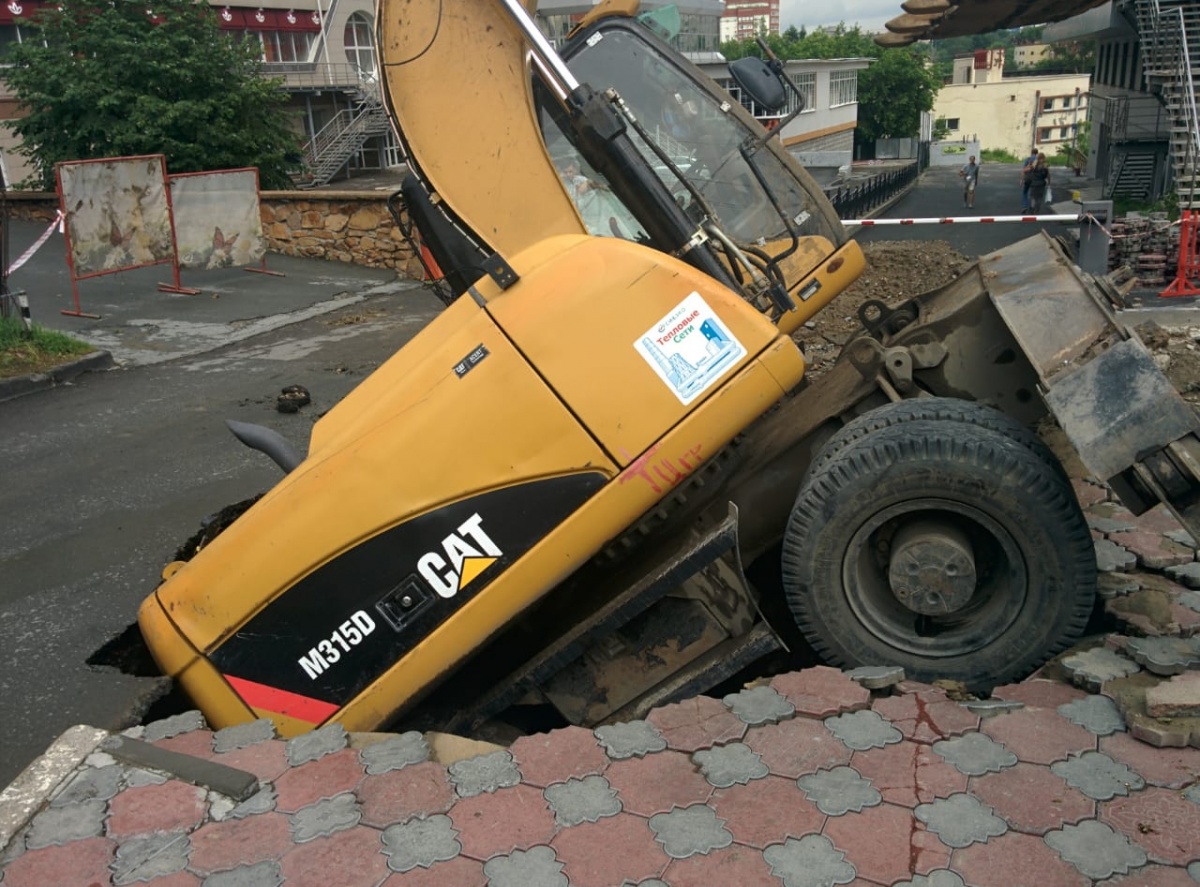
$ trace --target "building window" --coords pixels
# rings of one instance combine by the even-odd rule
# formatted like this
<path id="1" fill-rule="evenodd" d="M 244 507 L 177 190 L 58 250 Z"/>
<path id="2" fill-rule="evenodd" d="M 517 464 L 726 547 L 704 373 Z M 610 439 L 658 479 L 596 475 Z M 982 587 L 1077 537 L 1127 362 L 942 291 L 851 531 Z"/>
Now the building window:
<path id="1" fill-rule="evenodd" d="M 1039 142 L 1051 140 L 1052 136 L 1052 128 L 1040 128 L 1039 131 Z"/>
<path id="2" fill-rule="evenodd" d="M 960 130 L 960 118 L 947 118 L 945 122 L 948 130 L 952 132 Z"/>
<path id="3" fill-rule="evenodd" d="M 1062 109 L 1070 109 L 1072 102 L 1072 97 L 1064 97 L 1062 100 Z"/>
<path id="4" fill-rule="evenodd" d="M 376 72 L 375 54 L 371 21 L 366 15 L 360 12 L 355 12 L 350 15 L 345 28 L 343 41 L 347 60 L 365 76 L 373 78 Z"/>
<path id="5" fill-rule="evenodd" d="M 803 98 L 803 112 L 816 111 L 816 98 L 815 94 L 816 74 L 812 72 L 791 75 L 791 80 Z M 789 102 L 788 113 L 795 109 L 796 96 L 789 91 Z"/>
<path id="6" fill-rule="evenodd" d="M 833 108 L 857 102 L 857 71 L 851 70 L 849 71 L 835 71 L 830 74 L 830 107 Z"/>
<path id="7" fill-rule="evenodd" d="M 1068 138 L 1069 131 L 1067 127 L 1061 127 L 1059 130 L 1059 139 L 1064 140 Z"/>
<path id="8" fill-rule="evenodd" d="M 255 31 L 248 33 L 252 39 L 260 39 L 262 47 L 262 60 L 267 63 L 307 62 L 314 42 L 314 33 L 298 31 Z"/>
<path id="9" fill-rule="evenodd" d="M 1054 100 L 1052 98 L 1042 99 L 1041 109 L 1043 113 L 1047 113 L 1052 111 L 1053 109 Z"/>

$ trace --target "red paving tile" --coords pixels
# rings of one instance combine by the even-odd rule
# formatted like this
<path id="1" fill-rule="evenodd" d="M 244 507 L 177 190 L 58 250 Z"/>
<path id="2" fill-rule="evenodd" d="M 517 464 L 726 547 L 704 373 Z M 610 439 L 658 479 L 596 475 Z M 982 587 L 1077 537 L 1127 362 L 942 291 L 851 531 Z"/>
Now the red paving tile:
<path id="1" fill-rule="evenodd" d="M 952 866 L 971 887 L 1088 887 L 1093 882 L 1064 860 L 1038 837 L 1017 832 L 1009 832 L 1004 835 L 954 851 L 952 855 Z"/>
<path id="2" fill-rule="evenodd" d="M 207 824 L 191 835 L 191 849 L 189 867 L 202 874 L 221 871 L 265 860 L 277 859 L 293 846 L 288 818 L 281 813 L 265 813 L 241 819 Z"/>
<path id="3" fill-rule="evenodd" d="M 203 821 L 207 812 L 206 795 L 204 789 L 176 780 L 170 780 L 164 783 L 140 786 L 123 790 L 109 801 L 108 834 L 119 839 L 161 831 L 190 831 Z"/>
<path id="4" fill-rule="evenodd" d="M 138 882 L 138 887 L 202 887 L 202 878 L 186 870 L 169 875 L 153 879 L 147 882 Z"/>
<path id="5" fill-rule="evenodd" d="M 867 708 L 870 702 L 870 692 L 843 674 L 840 670 L 824 666 L 820 666 L 778 676 L 771 681 L 771 687 L 784 696 L 795 706 L 798 714 L 821 718 L 845 712 Z"/>
<path id="6" fill-rule="evenodd" d="M 713 887 L 717 885 L 727 885 L 739 887 L 777 887 L 781 882 L 770 873 L 770 867 L 759 851 L 735 845 L 703 855 L 699 855 L 680 860 L 672 860 L 662 878 L 673 887 Z"/>
<path id="7" fill-rule="evenodd" d="M 328 836 L 318 838 L 296 846 L 285 854 L 279 863 L 288 887 L 328 887 L 333 881 L 340 887 L 375 887 L 388 873 L 386 858 L 382 853 L 381 833 L 375 829 L 360 826 Z"/>
<path id="8" fill-rule="evenodd" d="M 670 859 L 654 837 L 647 820 L 625 813 L 561 830 L 551 843 L 559 860 L 565 864 L 563 871 L 573 887 L 611 887 L 630 881 L 635 884 L 645 879 L 658 876 L 666 867 Z"/>
<path id="9" fill-rule="evenodd" d="M 547 733 L 521 737 L 508 748 L 521 771 L 524 782 L 542 788 L 571 778 L 602 773 L 610 761 L 591 731 L 573 726 Z"/>
<path id="10" fill-rule="evenodd" d="M 64 846 L 55 846 L 27 851 L 3 868 L 4 887 L 80 887 L 95 885 L 109 885 L 111 881 L 108 866 L 114 859 L 116 844 L 111 839 L 96 837 L 72 842 Z"/>
<path id="11" fill-rule="evenodd" d="M 1152 861 L 1178 865 L 1185 865 L 1200 858 L 1200 805 L 1185 798 L 1178 792 L 1161 788 L 1147 788 L 1128 797 L 1119 798 L 1101 804 L 1100 819 L 1129 837 L 1147 851 Z"/>
<path id="12" fill-rule="evenodd" d="M 1134 738 L 1127 733 L 1116 733 L 1100 739 L 1099 747 L 1100 751 L 1127 765 L 1146 780 L 1147 784 L 1168 788 L 1181 788 L 1200 779 L 1200 748 L 1157 748 Z"/>
<path id="13" fill-rule="evenodd" d="M 495 855 L 507 855 L 515 849 L 526 850 L 535 845 L 548 844 L 557 831 L 554 815 L 539 789 L 524 784 L 461 800 L 448 812 L 454 826 L 460 833 L 458 837 L 465 855 L 484 861 Z"/>
<path id="14" fill-rule="evenodd" d="M 885 884 L 908 879 L 913 874 L 924 874 L 932 870 L 948 867 L 951 851 L 934 835 L 926 831 L 914 818 L 911 810 L 888 804 L 882 804 L 854 813 L 829 818 L 823 832 L 854 866 L 859 877 Z"/>
<path id="15" fill-rule="evenodd" d="M 1197 882 L 1191 879 L 1185 869 L 1160 866 L 1156 865 L 1149 865 L 1136 870 L 1124 878 L 1118 878 L 1104 882 L 1104 887 L 1196 887 Z"/>
<path id="16" fill-rule="evenodd" d="M 972 778 L 970 792 L 990 807 L 1014 829 L 1038 835 L 1061 828 L 1063 824 L 1075 824 L 1095 815 L 1095 802 L 1069 785 L 1046 766 L 1019 763 L 1013 768 Z"/>
<path id="17" fill-rule="evenodd" d="M 1013 684 L 996 687 L 993 692 L 993 698 L 1022 703 L 1027 706 L 1054 709 L 1061 705 L 1083 698 L 1089 694 L 1082 690 L 1058 681 L 1042 680 L 1029 680 L 1020 684 Z"/>
<path id="18" fill-rule="evenodd" d="M 448 812 L 456 797 L 453 787 L 449 781 L 445 767 L 430 761 L 364 778 L 356 790 L 363 812 L 363 823 L 381 828 L 400 823 L 414 817 Z"/>
<path id="19" fill-rule="evenodd" d="M 773 776 L 769 776 L 746 785 L 736 785 L 730 788 L 716 790 L 708 805 L 713 808 L 737 842 L 761 849 L 772 843 L 781 843 L 789 837 L 800 838 L 807 834 L 819 834 L 826 818 L 799 788 L 794 780 Z"/>
<path id="20" fill-rule="evenodd" d="M 1079 503 L 1082 508 L 1107 500 L 1107 491 L 1104 487 L 1078 478 L 1072 478 L 1071 483 Z"/>
<path id="21" fill-rule="evenodd" d="M 380 887 L 485 887 L 486 881 L 482 863 L 461 856 L 452 860 L 436 863 L 428 869 L 418 867 L 408 872 L 392 874 Z"/>
<path id="22" fill-rule="evenodd" d="M 273 782 L 289 768 L 286 753 L 286 742 L 278 740 L 267 740 L 247 747 L 216 755 L 212 758 L 218 763 L 252 773 L 262 781 Z"/>
<path id="23" fill-rule="evenodd" d="M 157 741 L 153 744 L 159 748 L 207 759 L 214 757 L 215 753 L 213 749 L 213 733 L 208 730 L 196 730 Z"/>
<path id="24" fill-rule="evenodd" d="M 1124 547 L 1136 555 L 1140 564 L 1148 568 L 1161 568 L 1188 563 L 1194 559 L 1194 550 L 1173 542 L 1157 531 L 1139 529 L 1133 531 L 1109 534 L 1109 538 L 1115 543 Z"/>
<path id="25" fill-rule="evenodd" d="M 967 790 L 968 778 L 925 745 L 907 741 L 903 741 L 882 747 L 854 753 L 850 764 L 882 794 L 885 801 L 910 808 Z"/>
<path id="26" fill-rule="evenodd" d="M 1071 755 L 1097 749 L 1097 737 L 1085 729 L 1072 723 L 1052 710 L 1037 708 L 1028 708 L 984 720 L 980 730 L 1004 745 L 1022 761 L 1037 764 L 1047 764 L 1066 759 Z"/>
<path id="27" fill-rule="evenodd" d="M 365 775 L 357 750 L 344 749 L 298 767 L 290 769 L 276 780 L 277 809 L 283 812 L 294 812 L 318 800 L 353 790 Z"/>
<path id="28" fill-rule="evenodd" d="M 819 721 L 804 717 L 800 717 L 778 723 L 749 730 L 744 741 L 762 760 L 774 774 L 795 779 L 822 769 L 830 769 L 850 763 L 852 752 Z"/>
<path id="29" fill-rule="evenodd" d="M 703 695 L 688 700 L 653 710 L 645 719 L 657 728 L 672 749 L 690 753 L 699 750 L 741 739 L 746 731 L 746 726 L 731 710 L 718 700 Z"/>
<path id="30" fill-rule="evenodd" d="M 918 742 L 931 743 L 959 735 L 975 729 L 979 726 L 979 718 L 959 703 L 947 699 L 931 700 L 923 692 L 886 697 L 875 701 L 872 707 L 877 713 L 891 722 L 908 739 Z"/>
<path id="31" fill-rule="evenodd" d="M 633 758 L 612 763 L 604 775 L 611 786 L 617 790 L 619 799 L 626 811 L 647 817 L 662 812 L 668 812 L 674 807 L 683 807 L 707 801 L 713 789 L 687 755 L 672 750 L 649 755 L 643 758 Z"/>

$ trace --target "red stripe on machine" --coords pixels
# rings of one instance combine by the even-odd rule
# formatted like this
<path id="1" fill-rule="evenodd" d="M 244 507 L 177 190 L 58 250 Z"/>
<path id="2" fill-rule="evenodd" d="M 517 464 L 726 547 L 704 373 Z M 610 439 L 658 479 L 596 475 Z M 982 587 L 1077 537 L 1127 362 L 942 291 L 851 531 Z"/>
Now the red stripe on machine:
<path id="1" fill-rule="evenodd" d="M 277 713 L 319 725 L 338 710 L 338 706 L 333 704 L 230 675 L 225 673 L 224 677 L 240 697 L 251 707 Z"/>

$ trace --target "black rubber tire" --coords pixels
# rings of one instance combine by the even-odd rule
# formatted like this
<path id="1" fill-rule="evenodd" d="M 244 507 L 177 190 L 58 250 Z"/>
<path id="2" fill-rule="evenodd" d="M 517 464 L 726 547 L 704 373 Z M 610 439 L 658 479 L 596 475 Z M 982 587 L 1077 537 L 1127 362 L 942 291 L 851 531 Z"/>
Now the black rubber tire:
<path id="1" fill-rule="evenodd" d="M 915 680 L 956 679 L 975 692 L 1020 679 L 1081 636 L 1094 606 L 1097 566 L 1091 536 L 1071 487 L 1056 460 L 995 429 L 947 418 L 914 420 L 874 430 L 846 443 L 804 482 L 793 508 L 782 546 L 782 575 L 787 602 L 800 630 L 822 659 L 837 666 L 900 665 Z M 977 582 L 970 600 L 950 616 L 920 616 L 893 596 L 887 575 L 890 539 L 903 523 L 928 519 L 946 522 L 967 534 L 974 556 Z"/>
<path id="2" fill-rule="evenodd" d="M 881 429 L 912 421 L 937 420 L 963 423 L 993 430 L 1025 446 L 1040 457 L 1062 468 L 1060 464 L 1046 445 L 1034 432 L 999 410 L 971 401 L 955 398 L 929 397 L 908 399 L 886 404 L 852 420 L 840 429 L 825 443 L 810 467 L 808 476 L 815 474 L 847 445 Z"/>

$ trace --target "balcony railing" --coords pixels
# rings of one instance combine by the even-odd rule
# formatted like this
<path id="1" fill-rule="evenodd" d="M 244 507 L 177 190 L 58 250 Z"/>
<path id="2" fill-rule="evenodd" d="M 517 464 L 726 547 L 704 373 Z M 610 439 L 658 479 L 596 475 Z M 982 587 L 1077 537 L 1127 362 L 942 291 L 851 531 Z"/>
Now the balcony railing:
<path id="1" fill-rule="evenodd" d="M 365 83 L 376 83 L 376 77 L 373 73 L 365 72 L 358 66 L 346 63 L 341 64 L 318 62 L 272 62 L 262 64 L 263 73 L 268 76 L 283 78 L 285 89 L 302 91 L 328 89 L 361 89 Z"/>

